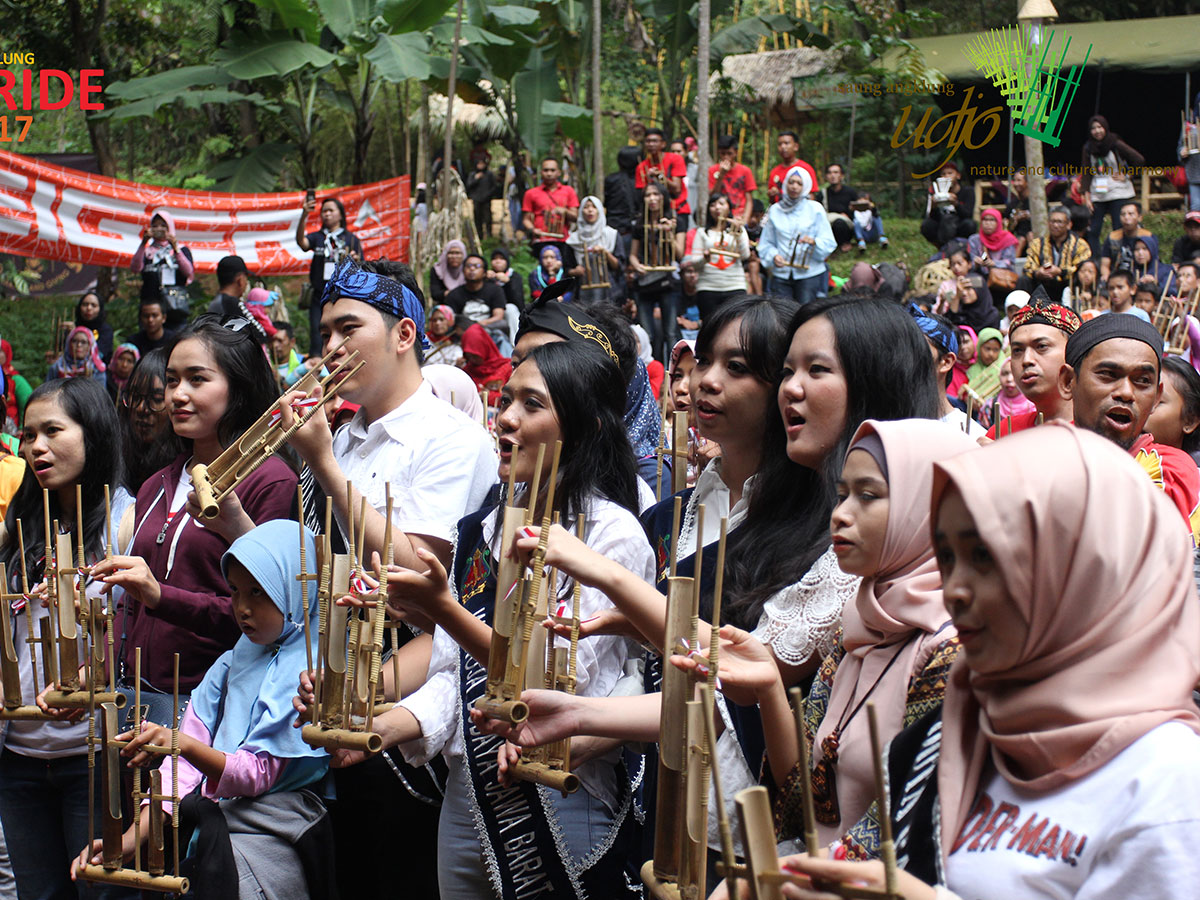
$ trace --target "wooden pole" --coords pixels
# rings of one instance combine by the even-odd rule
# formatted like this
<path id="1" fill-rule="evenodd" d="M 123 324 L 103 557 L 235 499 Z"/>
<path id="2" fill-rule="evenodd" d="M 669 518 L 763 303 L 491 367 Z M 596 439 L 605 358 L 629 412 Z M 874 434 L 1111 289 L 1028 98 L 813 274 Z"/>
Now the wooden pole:
<path id="1" fill-rule="evenodd" d="M 602 123 L 601 78 L 602 6 L 601 0 L 592 0 L 592 36 L 591 87 L 593 111 L 593 195 L 603 198 L 604 173 Z"/>
<path id="2" fill-rule="evenodd" d="M 453 127 L 453 108 L 456 90 L 458 55 L 461 42 L 461 35 L 463 16 L 463 0 L 458 0 L 455 24 L 455 28 L 450 57 L 450 65 L 447 89 L 447 106 L 444 124 L 445 128 L 443 147 L 442 185 L 439 193 L 441 206 L 445 207 L 451 186 L 450 171 L 452 160 Z"/>
<path id="3" fill-rule="evenodd" d="M 708 192 L 709 146 L 709 63 L 711 28 L 711 0 L 699 0 L 698 6 L 697 111 L 697 154 L 698 170 L 696 182 L 697 198 L 688 198 L 693 211 L 706 209 Z"/>

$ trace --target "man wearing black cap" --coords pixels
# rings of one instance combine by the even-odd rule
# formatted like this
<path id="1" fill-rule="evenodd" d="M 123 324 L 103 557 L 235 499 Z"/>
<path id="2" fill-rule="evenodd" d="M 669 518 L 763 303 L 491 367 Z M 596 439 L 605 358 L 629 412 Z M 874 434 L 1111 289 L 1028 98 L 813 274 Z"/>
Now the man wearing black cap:
<path id="1" fill-rule="evenodd" d="M 222 258 L 218 263 L 216 272 L 219 288 L 219 292 L 207 308 L 207 313 L 227 318 L 239 315 L 242 298 L 248 289 L 250 273 L 243 259 L 239 256 L 231 255 Z"/>
<path id="2" fill-rule="evenodd" d="M 1200 258 L 1200 210 L 1191 210 L 1184 217 L 1184 235 L 1177 239 L 1173 247 L 1171 263 L 1175 265 Z"/>
<path id="3" fill-rule="evenodd" d="M 1200 532 L 1200 471 L 1193 460 L 1183 451 L 1154 442 L 1152 435 L 1143 433 L 1147 420 L 1162 395 L 1161 374 L 1162 337 L 1154 327 L 1132 316 L 1111 315 L 1094 318 L 1080 327 L 1067 342 L 1066 364 L 1060 372 L 1060 390 L 1073 401 L 1075 424 L 1103 436 L 1130 452 L 1179 509 L 1195 542 Z"/>

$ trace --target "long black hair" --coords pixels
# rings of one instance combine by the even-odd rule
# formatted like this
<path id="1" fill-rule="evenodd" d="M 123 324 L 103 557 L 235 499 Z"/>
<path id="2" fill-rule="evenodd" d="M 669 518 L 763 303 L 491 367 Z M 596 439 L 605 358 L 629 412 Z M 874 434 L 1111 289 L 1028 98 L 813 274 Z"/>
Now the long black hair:
<path id="1" fill-rule="evenodd" d="M 746 297 L 723 304 L 704 322 L 697 337 L 695 354 L 698 359 L 711 353 L 712 346 L 725 328 L 736 324 L 740 348 L 749 371 L 770 388 L 762 412 L 762 456 L 757 471 L 763 472 L 772 460 L 775 467 L 786 461 L 786 439 L 776 402 L 776 390 L 790 338 L 789 322 L 794 310 L 794 304 L 777 297 Z M 725 573 L 724 609 L 728 620 L 740 626 L 754 617 L 747 627 L 752 628 L 757 624 L 757 610 L 762 608 L 755 589 L 764 575 L 772 571 L 779 586 L 765 592 L 763 600 L 781 587 L 799 580 L 808 567 L 797 569 L 786 559 L 774 559 L 774 567 L 765 565 L 768 556 L 777 556 L 772 543 L 788 543 L 779 530 L 787 528 L 786 519 L 793 514 L 788 508 L 762 503 L 757 510 L 751 505 L 746 519 L 729 536 Z"/>
<path id="2" fill-rule="evenodd" d="M 115 408 L 105 388 L 94 379 L 72 378 L 46 381 L 31 393 L 26 408 L 42 400 L 55 399 L 69 418 L 80 426 L 83 433 L 84 465 L 80 476 L 85 555 L 90 562 L 103 553 L 106 538 L 105 525 L 104 485 L 108 484 L 113 491 L 122 483 L 119 426 Z M 0 552 L 0 560 L 6 564 L 10 579 L 21 565 L 18 540 L 18 520 L 23 531 L 30 584 L 41 578 L 46 540 L 43 509 L 43 492 L 30 461 L 27 457 L 23 479 L 8 508 L 5 519 L 6 541 Z M 49 493 L 50 518 L 59 520 L 62 527 L 75 531 L 75 521 L 67 516 L 61 505 L 56 490 Z M 117 523 L 113 523 L 114 537 Z"/>
<path id="3" fill-rule="evenodd" d="M 1191 364 L 1176 356 L 1166 356 L 1162 362 L 1162 371 L 1171 378 L 1172 385 L 1180 396 L 1182 403 L 1182 418 L 1200 421 L 1200 375 Z M 1200 451 L 1200 426 L 1188 434 L 1184 434 L 1181 449 L 1190 455 Z"/>
<path id="4" fill-rule="evenodd" d="M 763 458 L 753 490 L 749 493 L 747 517 L 730 538 L 725 574 L 726 596 L 724 607 L 730 621 L 742 628 L 755 628 L 765 600 L 781 589 L 800 580 L 829 546 L 829 518 L 837 496 L 835 487 L 850 440 L 863 421 L 939 417 L 939 394 L 927 341 L 918 326 L 899 305 L 881 299 L 828 297 L 804 305 L 795 315 L 788 330 L 788 343 L 802 325 L 819 317 L 827 318 L 834 330 L 836 348 L 847 385 L 847 405 L 844 430 L 818 470 L 794 463 L 786 456 L 786 435 L 780 413 L 771 416 L 763 443 Z M 782 379 L 778 371 L 775 378 L 776 394 Z"/>
<path id="5" fill-rule="evenodd" d="M 221 325 L 216 317 L 202 316 L 190 330 L 180 333 L 166 348 L 167 361 L 182 341 L 193 339 L 200 341 L 212 354 L 217 367 L 227 379 L 229 387 L 226 411 L 218 422 L 218 437 L 222 446 L 227 447 L 251 426 L 280 395 L 277 380 L 261 347 L 249 328 L 235 332 Z M 182 440 L 185 450 L 190 453 L 192 441 Z"/>
<path id="6" fill-rule="evenodd" d="M 623 421 L 626 393 L 625 383 L 620 371 L 608 356 L 578 342 L 554 342 L 537 347 L 521 362 L 523 366 L 533 361 L 544 380 L 559 423 L 563 442 L 555 504 L 565 524 L 582 511 L 589 495 L 597 494 L 638 515 L 637 475 L 632 451 Z"/>
<path id="7" fill-rule="evenodd" d="M 729 215 L 732 216 L 733 207 L 732 202 L 726 194 L 718 192 L 713 194 L 708 198 L 704 214 L 704 227 L 707 229 L 712 229 L 717 227 L 717 220 L 713 214 L 712 207 L 716 201 L 724 199 L 728 205 L 729 209 Z"/>
<path id="8" fill-rule="evenodd" d="M 637 217 L 635 225 L 635 230 L 642 227 L 646 224 L 645 217 L 648 208 L 644 199 L 647 192 L 657 192 L 662 198 L 662 207 L 657 218 L 650 224 L 654 224 L 661 218 L 676 219 L 676 213 L 669 195 L 664 187 L 657 182 L 650 181 L 643 190 L 643 202 L 641 211 Z"/>
<path id="9" fill-rule="evenodd" d="M 78 326 L 83 326 L 91 328 L 98 328 L 106 322 L 106 305 L 104 300 L 96 290 L 89 290 L 84 293 L 77 302 L 75 310 L 75 324 Z M 83 319 L 81 309 L 83 300 L 90 295 L 95 297 L 99 306 L 99 312 L 97 318 L 93 320 L 87 320 Z"/>
<path id="10" fill-rule="evenodd" d="M 154 440 L 147 441 L 135 434 L 132 422 L 134 411 L 128 404 L 131 398 L 150 398 L 165 392 L 165 374 L 167 354 L 163 347 L 148 352 L 139 360 L 119 396 L 118 416 L 120 421 L 125 475 L 124 483 L 128 491 L 135 496 L 143 483 L 153 474 L 169 465 L 183 448 L 167 420 Z"/>

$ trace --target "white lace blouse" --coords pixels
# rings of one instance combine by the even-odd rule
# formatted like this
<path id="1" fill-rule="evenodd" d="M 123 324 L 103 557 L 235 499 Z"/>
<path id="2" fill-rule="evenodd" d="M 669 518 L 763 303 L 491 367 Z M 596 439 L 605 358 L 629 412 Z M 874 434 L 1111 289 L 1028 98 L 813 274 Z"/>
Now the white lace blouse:
<path id="1" fill-rule="evenodd" d="M 766 601 L 753 635 L 771 649 L 778 660 L 789 665 L 798 666 L 812 659 L 822 659 L 833 650 L 844 606 L 856 596 L 861 578 L 842 572 L 831 546 L 811 567 L 800 581 L 781 590 Z M 734 731 L 723 697 L 718 695 L 717 707 L 726 727 L 717 740 L 717 762 L 722 774 L 722 786 L 727 812 L 732 821 L 736 815 L 735 797 L 741 790 L 758 784 L 758 775 L 750 770 Z M 716 815 L 710 814 L 708 824 L 708 846 L 721 849 Z M 740 855 L 744 853 L 739 836 L 735 834 L 735 850 Z M 715 793 L 710 793 L 710 810 L 715 810 Z"/>

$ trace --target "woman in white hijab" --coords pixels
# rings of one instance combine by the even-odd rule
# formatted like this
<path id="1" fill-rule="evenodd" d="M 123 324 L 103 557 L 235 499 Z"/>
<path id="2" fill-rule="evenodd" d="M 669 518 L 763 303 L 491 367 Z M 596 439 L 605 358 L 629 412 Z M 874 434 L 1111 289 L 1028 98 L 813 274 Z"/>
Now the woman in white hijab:
<path id="1" fill-rule="evenodd" d="M 575 250 L 579 265 L 570 270 L 569 274 L 581 278 L 582 285 L 602 283 L 600 279 L 593 276 L 603 267 L 609 286 L 582 290 L 581 297 L 587 301 L 605 299 L 617 302 L 623 297 L 622 277 L 626 264 L 624 248 L 615 229 L 607 225 L 606 213 L 602 202 L 598 197 L 589 195 L 583 198 L 575 228 L 569 233 L 566 243 Z"/>

